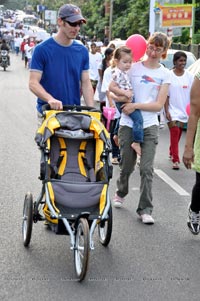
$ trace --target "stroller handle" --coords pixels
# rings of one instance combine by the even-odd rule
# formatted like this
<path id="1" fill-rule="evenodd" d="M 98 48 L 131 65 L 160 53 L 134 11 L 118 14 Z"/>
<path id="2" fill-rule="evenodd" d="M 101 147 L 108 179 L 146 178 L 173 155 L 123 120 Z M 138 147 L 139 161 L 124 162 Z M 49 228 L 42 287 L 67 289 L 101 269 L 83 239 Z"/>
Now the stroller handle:
<path id="1" fill-rule="evenodd" d="M 86 111 L 97 112 L 101 113 L 102 112 L 94 107 L 85 106 L 75 105 L 63 105 L 63 110 L 61 111 Z M 42 113 L 44 114 L 45 111 L 49 111 L 52 110 L 49 104 L 46 104 L 42 106 Z"/>

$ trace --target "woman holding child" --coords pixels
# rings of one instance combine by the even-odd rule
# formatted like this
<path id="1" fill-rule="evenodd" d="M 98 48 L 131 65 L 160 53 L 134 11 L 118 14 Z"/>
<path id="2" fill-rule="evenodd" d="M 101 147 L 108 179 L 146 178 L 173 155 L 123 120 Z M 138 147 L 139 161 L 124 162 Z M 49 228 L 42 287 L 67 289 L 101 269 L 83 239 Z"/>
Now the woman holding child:
<path id="1" fill-rule="evenodd" d="M 141 110 L 143 120 L 144 140 L 141 144 L 140 173 L 141 180 L 140 189 L 140 197 L 137 209 L 137 213 L 139 217 L 144 224 L 154 224 L 154 220 L 151 215 L 153 210 L 152 199 L 153 166 L 157 143 L 158 143 L 158 124 L 157 112 L 162 109 L 166 100 L 168 93 L 168 89 L 170 82 L 169 70 L 159 63 L 160 59 L 166 57 L 170 42 L 165 33 L 155 32 L 149 39 L 147 43 L 146 57 L 144 61 L 133 63 L 130 70 L 128 72 L 133 90 L 134 98 L 134 102 L 127 102 L 122 105 L 122 112 L 120 121 L 119 136 L 119 141 L 121 158 L 120 165 L 120 174 L 117 183 L 117 187 L 113 203 L 114 207 L 121 207 L 125 200 L 124 197 L 129 193 L 129 178 L 135 167 L 137 155 L 135 150 L 131 147 L 133 136 L 132 128 L 133 126 L 133 122 L 129 115 L 136 110 Z M 112 92 L 116 94 L 118 90 L 113 87 Z"/>

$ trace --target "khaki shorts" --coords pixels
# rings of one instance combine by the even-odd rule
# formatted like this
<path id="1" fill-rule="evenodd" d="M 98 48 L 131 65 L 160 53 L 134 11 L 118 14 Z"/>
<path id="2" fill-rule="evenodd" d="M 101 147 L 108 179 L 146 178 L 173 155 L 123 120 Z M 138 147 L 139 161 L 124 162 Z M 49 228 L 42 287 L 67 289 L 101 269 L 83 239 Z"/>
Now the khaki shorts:
<path id="1" fill-rule="evenodd" d="M 168 125 L 169 129 L 176 126 L 180 128 L 184 128 L 185 123 L 178 121 L 171 121 L 167 123 L 169 124 Z"/>
<path id="2" fill-rule="evenodd" d="M 98 81 L 96 80 L 91 80 L 92 87 L 95 88 L 96 88 Z"/>

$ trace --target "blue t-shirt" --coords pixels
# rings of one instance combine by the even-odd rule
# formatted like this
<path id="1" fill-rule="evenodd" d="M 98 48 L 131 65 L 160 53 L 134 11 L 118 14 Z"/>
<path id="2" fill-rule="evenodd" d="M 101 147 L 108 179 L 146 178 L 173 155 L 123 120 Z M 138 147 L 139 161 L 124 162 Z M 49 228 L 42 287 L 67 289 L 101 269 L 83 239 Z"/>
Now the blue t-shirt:
<path id="1" fill-rule="evenodd" d="M 70 105 L 77 104 L 75 105 L 80 105 L 80 87 L 81 75 L 83 71 L 89 71 L 89 56 L 87 48 L 78 42 L 74 40 L 70 46 L 64 46 L 57 43 L 54 38 L 51 37 L 36 46 L 34 50 L 31 62 L 31 66 L 30 70 L 34 71 L 38 71 L 42 73 L 42 75 L 40 83 L 48 93 L 58 100 L 62 101 L 63 105 L 69 104 Z M 38 98 L 37 101 L 37 109 L 41 114 L 41 106 L 47 103 Z"/>

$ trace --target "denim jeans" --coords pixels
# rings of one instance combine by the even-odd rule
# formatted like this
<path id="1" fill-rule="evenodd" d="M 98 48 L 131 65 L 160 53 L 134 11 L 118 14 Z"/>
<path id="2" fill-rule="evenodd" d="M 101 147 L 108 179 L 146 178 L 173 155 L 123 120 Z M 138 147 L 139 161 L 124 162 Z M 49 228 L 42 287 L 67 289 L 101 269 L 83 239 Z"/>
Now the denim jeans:
<path id="1" fill-rule="evenodd" d="M 140 196 L 137 211 L 138 214 L 151 214 L 153 209 L 152 200 L 153 198 L 152 193 L 153 171 L 153 167 L 156 150 L 156 147 L 158 143 L 158 126 L 155 125 L 144 129 L 144 141 L 142 145 L 142 153 L 140 161 L 140 175 L 141 179 L 140 188 Z M 134 170 L 137 158 L 136 153 L 131 146 L 132 140 L 132 128 L 125 126 L 120 126 L 119 131 L 119 139 L 121 159 L 120 164 L 120 174 L 117 180 L 117 189 L 116 194 L 123 198 L 128 194 L 129 190 L 129 178 L 131 174 Z"/>
<path id="2" fill-rule="evenodd" d="M 143 125 L 143 118 L 140 110 L 136 109 L 138 110 L 136 110 L 130 114 L 129 115 L 133 122 L 132 135 L 132 142 L 142 143 L 144 138 Z M 116 102 L 117 109 L 118 109 L 121 114 L 122 109 L 121 108 L 121 106 L 125 103 L 120 102 Z"/>

